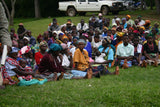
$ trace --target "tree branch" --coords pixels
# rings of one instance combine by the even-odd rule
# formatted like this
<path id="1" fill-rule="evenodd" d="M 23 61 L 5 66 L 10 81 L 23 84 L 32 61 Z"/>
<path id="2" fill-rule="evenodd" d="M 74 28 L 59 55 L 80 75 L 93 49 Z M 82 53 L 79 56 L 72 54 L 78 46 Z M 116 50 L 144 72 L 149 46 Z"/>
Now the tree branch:
<path id="1" fill-rule="evenodd" d="M 2 2 L 6 10 L 9 20 L 10 20 L 10 16 L 11 18 L 9 10 L 4 0 L 2 0 Z"/>

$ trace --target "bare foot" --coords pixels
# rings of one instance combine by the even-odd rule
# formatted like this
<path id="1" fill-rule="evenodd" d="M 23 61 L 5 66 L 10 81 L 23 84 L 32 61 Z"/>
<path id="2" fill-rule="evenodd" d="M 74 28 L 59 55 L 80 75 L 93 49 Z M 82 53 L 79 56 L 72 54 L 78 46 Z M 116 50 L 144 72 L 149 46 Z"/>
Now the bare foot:
<path id="1" fill-rule="evenodd" d="M 116 66 L 115 73 L 115 75 L 119 75 L 119 66 Z"/>
<path id="2" fill-rule="evenodd" d="M 85 75 L 84 79 L 91 79 L 93 74 L 92 69 L 88 69 L 87 72 L 86 77 Z"/>
<path id="3" fill-rule="evenodd" d="M 9 85 L 9 80 L 8 79 L 4 79 L 3 81 L 3 85 Z"/>
<path id="4" fill-rule="evenodd" d="M 5 89 L 5 86 L 1 85 L 0 88 L 1 89 Z"/>
<path id="5" fill-rule="evenodd" d="M 157 67 L 158 67 L 158 64 L 156 60 L 155 59 L 154 66 Z"/>
<path id="6" fill-rule="evenodd" d="M 55 72 L 52 80 L 55 81 L 57 81 L 57 73 Z"/>
<path id="7" fill-rule="evenodd" d="M 61 74 L 58 78 L 57 80 L 61 80 L 63 78 L 64 74 L 64 72 L 61 72 Z"/>

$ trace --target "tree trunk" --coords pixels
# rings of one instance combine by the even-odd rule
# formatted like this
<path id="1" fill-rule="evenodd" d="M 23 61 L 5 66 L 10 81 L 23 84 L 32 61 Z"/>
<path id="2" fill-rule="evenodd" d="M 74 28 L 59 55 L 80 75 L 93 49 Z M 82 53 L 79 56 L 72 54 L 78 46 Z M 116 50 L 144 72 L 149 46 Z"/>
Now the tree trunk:
<path id="1" fill-rule="evenodd" d="M 9 25 L 12 26 L 14 25 L 14 18 L 15 10 L 15 6 L 16 0 L 11 0 L 11 9 L 12 9 L 10 14 L 10 12 L 4 0 L 2 0 L 2 2 L 6 10 L 9 22 Z"/>
<path id="2" fill-rule="evenodd" d="M 39 4 L 39 0 L 34 0 L 35 8 L 35 18 L 40 18 L 41 17 L 40 10 L 39 6 L 40 8 Z"/>
<path id="3" fill-rule="evenodd" d="M 144 0 L 141 0 L 141 10 L 144 10 Z"/>
<path id="4" fill-rule="evenodd" d="M 11 6 L 12 8 L 10 17 L 10 21 L 9 21 L 11 26 L 15 25 L 14 24 L 14 18 L 15 10 L 15 6 L 16 0 L 11 0 Z"/>
<path id="5" fill-rule="evenodd" d="M 153 10 L 153 1 L 151 0 L 150 3 L 150 9 Z"/>
<path id="6" fill-rule="evenodd" d="M 10 12 L 4 0 L 2 0 L 2 2 L 6 11 L 8 18 L 9 21 L 10 19 Z"/>
<path id="7" fill-rule="evenodd" d="M 156 8 L 157 13 L 159 16 L 160 12 L 160 0 L 155 0 Z"/>

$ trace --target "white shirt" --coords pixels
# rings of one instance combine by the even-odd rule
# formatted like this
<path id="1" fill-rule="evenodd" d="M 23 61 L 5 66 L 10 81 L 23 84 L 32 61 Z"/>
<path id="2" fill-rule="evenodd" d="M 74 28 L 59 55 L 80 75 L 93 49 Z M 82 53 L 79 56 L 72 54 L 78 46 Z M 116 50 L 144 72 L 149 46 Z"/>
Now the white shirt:
<path id="1" fill-rule="evenodd" d="M 87 23 L 84 23 L 83 27 L 81 26 L 81 23 L 78 23 L 77 28 L 78 31 L 81 30 L 81 27 L 82 27 L 82 31 L 83 30 L 85 31 L 89 28 Z"/>
<path id="2" fill-rule="evenodd" d="M 139 23 L 140 26 L 143 26 L 145 23 L 144 19 L 143 21 L 142 19 Z"/>
<path id="3" fill-rule="evenodd" d="M 76 50 L 76 47 L 74 47 L 70 49 L 70 51 L 72 54 L 72 59 L 74 56 L 74 54 Z"/>
<path id="4" fill-rule="evenodd" d="M 17 74 L 11 69 L 15 69 L 17 67 L 13 65 L 12 65 L 7 62 L 6 63 L 5 65 L 6 71 L 7 72 L 9 76 L 15 76 Z"/>
<path id="5" fill-rule="evenodd" d="M 101 55 L 100 56 L 96 56 L 95 58 L 95 62 L 100 63 L 102 63 L 106 61 L 104 58 L 106 55 L 105 53 L 101 53 Z"/>
<path id="6" fill-rule="evenodd" d="M 134 55 L 134 46 L 133 46 L 130 44 L 129 44 L 126 46 L 125 47 L 123 43 L 119 45 L 118 44 L 117 51 L 116 55 L 123 57 L 135 56 Z"/>
<path id="7" fill-rule="evenodd" d="M 93 43 L 93 47 L 96 48 L 97 48 L 102 45 L 102 41 L 100 41 L 96 43 L 94 41 Z"/>
<path id="8" fill-rule="evenodd" d="M 67 55 L 64 54 L 63 57 L 62 62 L 62 66 L 70 67 L 68 66 L 70 66 L 70 62 L 67 56 Z"/>

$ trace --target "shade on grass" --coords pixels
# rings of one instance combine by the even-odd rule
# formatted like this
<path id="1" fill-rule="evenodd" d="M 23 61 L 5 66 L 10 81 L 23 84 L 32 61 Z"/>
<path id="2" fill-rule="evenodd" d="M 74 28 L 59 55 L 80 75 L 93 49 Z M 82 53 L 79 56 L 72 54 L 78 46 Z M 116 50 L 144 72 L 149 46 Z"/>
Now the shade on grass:
<path id="1" fill-rule="evenodd" d="M 93 107 L 120 106 L 160 106 L 160 66 L 158 67 L 153 67 L 149 66 L 146 68 L 134 67 L 127 69 L 124 70 L 120 69 L 120 75 L 118 76 L 103 76 L 99 79 L 95 78 L 88 80 L 63 80 L 55 82 L 49 82 L 43 85 L 36 85 L 24 87 L 12 86 L 7 86 L 6 90 L 1 90 L 0 93 L 0 106 L 9 106 L 13 107 L 22 106 L 58 106 L 88 106 Z M 114 68 L 110 68 L 110 71 L 114 71 Z"/>

